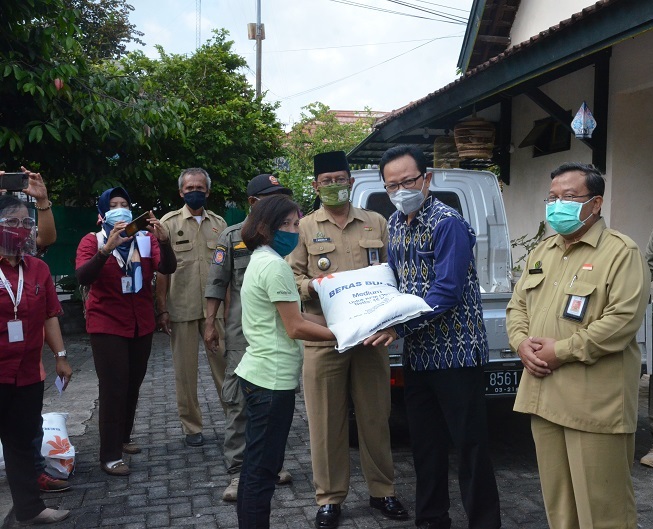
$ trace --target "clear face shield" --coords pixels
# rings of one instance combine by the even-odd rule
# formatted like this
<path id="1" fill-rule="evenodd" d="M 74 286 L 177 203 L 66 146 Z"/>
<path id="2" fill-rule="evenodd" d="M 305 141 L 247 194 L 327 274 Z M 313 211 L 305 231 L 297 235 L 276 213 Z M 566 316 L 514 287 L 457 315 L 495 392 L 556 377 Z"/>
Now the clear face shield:
<path id="1" fill-rule="evenodd" d="M 0 254 L 7 256 L 35 255 L 36 251 L 36 229 L 35 210 L 29 207 L 26 202 L 21 206 L 10 206 L 0 211 Z"/>

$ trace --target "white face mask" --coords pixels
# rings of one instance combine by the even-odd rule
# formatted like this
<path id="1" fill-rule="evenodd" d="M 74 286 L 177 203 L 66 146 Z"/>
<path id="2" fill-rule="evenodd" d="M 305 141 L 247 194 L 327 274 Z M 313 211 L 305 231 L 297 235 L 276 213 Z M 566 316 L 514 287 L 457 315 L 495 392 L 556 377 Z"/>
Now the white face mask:
<path id="1" fill-rule="evenodd" d="M 409 215 L 419 209 L 425 199 L 423 192 L 424 184 L 426 180 L 424 180 L 421 189 L 401 189 L 389 195 L 390 201 L 393 203 L 397 210 L 407 215 Z"/>

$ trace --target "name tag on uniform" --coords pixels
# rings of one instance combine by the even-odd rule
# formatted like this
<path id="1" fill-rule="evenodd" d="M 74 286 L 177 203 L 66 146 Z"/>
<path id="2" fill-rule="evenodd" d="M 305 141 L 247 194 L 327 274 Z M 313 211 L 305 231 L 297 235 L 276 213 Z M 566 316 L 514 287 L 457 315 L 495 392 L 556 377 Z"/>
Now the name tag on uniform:
<path id="1" fill-rule="evenodd" d="M 122 293 L 124 294 L 128 294 L 132 293 L 132 278 L 129 276 L 122 276 L 121 279 Z"/>
<path id="2" fill-rule="evenodd" d="M 12 320 L 7 322 L 8 338 L 10 343 L 18 342 L 22 342 L 24 340 L 22 322 L 21 320 Z"/>
<path id="3" fill-rule="evenodd" d="M 565 309 L 563 313 L 563 317 L 577 321 L 582 321 L 588 305 L 589 296 L 570 295 L 567 302 Z"/>
<path id="4" fill-rule="evenodd" d="M 369 264 L 371 265 L 375 265 L 380 263 L 379 249 L 375 248 L 369 248 L 368 251 L 368 256 Z"/>

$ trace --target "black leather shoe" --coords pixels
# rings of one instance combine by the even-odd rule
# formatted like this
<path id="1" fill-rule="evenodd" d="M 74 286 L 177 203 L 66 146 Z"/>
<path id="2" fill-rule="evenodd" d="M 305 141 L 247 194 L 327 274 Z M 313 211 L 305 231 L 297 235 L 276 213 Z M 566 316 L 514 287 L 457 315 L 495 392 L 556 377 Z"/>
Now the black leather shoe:
<path id="1" fill-rule="evenodd" d="M 334 529 L 338 527 L 340 514 L 341 514 L 341 508 L 339 504 L 327 504 L 319 507 L 315 520 L 315 525 L 316 529 Z"/>
<path id="2" fill-rule="evenodd" d="M 199 433 L 193 434 L 187 434 L 185 439 L 185 443 L 189 446 L 194 447 L 198 447 L 204 445 L 204 440 L 203 435 L 200 431 Z"/>
<path id="3" fill-rule="evenodd" d="M 396 520 L 402 520 L 410 518 L 408 512 L 396 497 L 392 496 L 390 497 L 380 497 L 382 498 L 370 497 L 369 503 L 372 508 L 379 509 L 384 517 Z"/>

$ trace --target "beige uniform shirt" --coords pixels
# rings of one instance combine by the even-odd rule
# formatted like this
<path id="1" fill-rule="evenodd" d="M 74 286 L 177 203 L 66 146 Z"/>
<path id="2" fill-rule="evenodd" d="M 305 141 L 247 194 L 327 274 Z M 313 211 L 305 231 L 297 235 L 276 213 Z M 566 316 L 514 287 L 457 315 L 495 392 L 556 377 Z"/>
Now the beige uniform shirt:
<path id="1" fill-rule="evenodd" d="M 309 282 L 315 277 L 335 272 L 359 269 L 381 262 L 387 262 L 388 229 L 386 220 L 378 213 L 350 206 L 346 227 L 342 230 L 337 226 L 332 217 L 324 207 L 301 219 L 298 245 L 287 259 L 293 271 L 305 312 L 313 314 L 322 314 L 319 300 L 311 298 L 308 289 Z M 306 345 L 335 345 L 336 341 L 328 342 L 315 342 L 305 341 Z"/>
<path id="2" fill-rule="evenodd" d="M 220 234 L 227 226 L 225 220 L 211 211 L 203 210 L 201 224 L 196 221 L 186 205 L 180 209 L 167 214 L 160 220 L 170 238 L 177 260 L 177 269 L 175 273 L 169 276 L 169 288 L 167 306 L 171 321 L 176 322 L 191 321 L 205 318 L 206 310 L 205 291 L 208 273 L 217 245 Z M 222 317 L 222 308 L 218 317 Z"/>
<path id="3" fill-rule="evenodd" d="M 507 328 L 511 347 L 516 351 L 523 340 L 530 336 L 556 338 L 555 355 L 564 364 L 545 378 L 534 377 L 524 370 L 514 407 L 516 411 L 534 414 L 559 425 L 587 432 L 602 433 L 632 433 L 636 430 L 638 386 L 641 364 L 641 353 L 636 341 L 636 333 L 643 319 L 648 298 L 650 277 L 648 268 L 636 244 L 628 237 L 606 227 L 604 219 L 599 219 L 579 241 L 566 249 L 563 238 L 558 234 L 543 241 L 529 254 L 526 270 L 517 284 L 507 310 Z"/>

